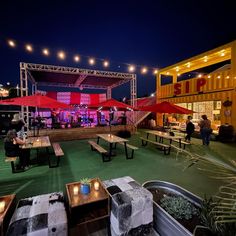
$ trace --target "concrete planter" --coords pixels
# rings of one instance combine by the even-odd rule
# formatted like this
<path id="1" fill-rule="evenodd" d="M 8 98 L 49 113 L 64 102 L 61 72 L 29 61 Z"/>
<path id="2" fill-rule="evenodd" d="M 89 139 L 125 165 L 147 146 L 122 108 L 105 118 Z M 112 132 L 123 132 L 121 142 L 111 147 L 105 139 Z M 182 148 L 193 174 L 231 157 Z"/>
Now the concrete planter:
<path id="1" fill-rule="evenodd" d="M 155 202 L 153 202 L 154 206 L 153 210 L 154 218 L 154 229 L 162 236 L 188 236 L 193 235 L 191 232 L 184 227 L 176 220 L 169 214 L 158 204 Z M 195 206 L 200 207 L 201 205 L 202 199 L 177 185 L 167 182 L 155 180 L 151 180 L 153 181 L 148 181 L 143 184 L 143 187 L 148 188 L 146 189 L 153 188 L 167 190 L 183 197 L 194 204 Z"/>

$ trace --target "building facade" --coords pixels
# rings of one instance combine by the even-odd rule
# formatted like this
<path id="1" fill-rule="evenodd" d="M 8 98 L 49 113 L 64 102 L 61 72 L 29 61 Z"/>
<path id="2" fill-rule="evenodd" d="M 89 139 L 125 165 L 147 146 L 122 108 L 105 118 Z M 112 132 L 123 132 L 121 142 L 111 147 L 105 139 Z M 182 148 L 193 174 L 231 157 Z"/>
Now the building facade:
<path id="1" fill-rule="evenodd" d="M 167 67 L 160 70 L 157 76 L 157 91 L 156 96 L 157 102 L 168 101 L 192 110 L 194 111 L 193 118 L 197 120 L 201 118 L 201 115 L 206 114 L 212 122 L 213 129 L 217 129 L 221 125 L 228 124 L 233 126 L 236 131 L 236 40 L 230 43 L 206 52 L 173 65 Z M 159 115 L 157 122 L 161 125 L 163 121 L 162 117 Z M 212 67 L 213 69 L 209 73 L 209 71 Z M 208 72 L 202 72 L 207 70 Z"/>

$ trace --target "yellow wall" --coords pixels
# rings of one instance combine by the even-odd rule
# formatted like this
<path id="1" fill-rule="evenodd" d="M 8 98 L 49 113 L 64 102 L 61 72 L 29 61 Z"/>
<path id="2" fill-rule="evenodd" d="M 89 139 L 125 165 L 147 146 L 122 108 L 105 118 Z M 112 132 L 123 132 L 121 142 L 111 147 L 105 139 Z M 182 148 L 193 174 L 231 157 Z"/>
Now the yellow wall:
<path id="1" fill-rule="evenodd" d="M 206 84 L 201 88 L 202 94 L 199 94 L 196 90 L 196 83 L 199 78 L 195 78 L 179 82 L 177 82 L 181 84 L 181 89 L 183 88 L 186 81 L 189 81 L 190 84 L 189 89 L 190 89 L 189 93 L 185 93 L 184 89 L 181 92 L 181 94 L 174 96 L 174 85 L 175 81 L 171 84 L 161 86 L 160 81 L 161 74 L 157 74 L 157 102 L 166 101 L 173 103 L 189 103 L 207 101 L 221 101 L 222 103 L 228 99 L 232 102 L 232 106 L 227 108 L 222 105 L 221 114 L 221 124 L 227 123 L 233 125 L 236 132 L 236 40 L 231 45 L 231 53 L 230 57 L 231 61 L 231 65 L 230 69 L 226 69 L 222 71 L 209 74 L 202 77 L 206 79 Z M 157 124 L 162 125 L 162 115 L 158 115 Z M 231 112 L 231 116 L 225 116 L 225 110 L 230 108 Z M 164 75 L 166 72 L 164 68 L 160 73 L 163 71 Z M 210 78 L 207 77 L 210 75 Z"/>

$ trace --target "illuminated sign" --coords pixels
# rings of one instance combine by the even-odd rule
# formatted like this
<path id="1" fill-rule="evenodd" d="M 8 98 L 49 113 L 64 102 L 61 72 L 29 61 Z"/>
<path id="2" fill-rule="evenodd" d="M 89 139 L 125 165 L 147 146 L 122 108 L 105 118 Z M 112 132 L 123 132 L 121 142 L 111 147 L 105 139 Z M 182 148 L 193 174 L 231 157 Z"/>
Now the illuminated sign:
<path id="1" fill-rule="evenodd" d="M 186 82 L 179 83 L 175 83 L 174 86 L 174 95 L 179 95 L 185 93 L 187 94 L 190 93 L 190 81 L 186 81 Z M 197 92 L 201 92 L 202 87 L 206 84 L 206 79 L 202 78 L 200 78 L 196 80 L 196 90 Z"/>

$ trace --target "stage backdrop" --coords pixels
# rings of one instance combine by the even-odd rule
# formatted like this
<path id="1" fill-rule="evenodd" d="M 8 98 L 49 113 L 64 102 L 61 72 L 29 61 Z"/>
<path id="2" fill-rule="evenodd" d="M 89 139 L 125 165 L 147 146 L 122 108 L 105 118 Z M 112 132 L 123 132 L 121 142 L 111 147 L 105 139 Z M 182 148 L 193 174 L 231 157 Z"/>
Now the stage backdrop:
<path id="1" fill-rule="evenodd" d="M 46 93 L 47 96 L 55 99 L 61 102 L 72 105 L 77 104 L 87 104 L 85 105 L 96 104 L 102 102 L 106 100 L 106 93 L 98 94 L 91 94 L 75 92 L 55 92 L 51 91 Z"/>

